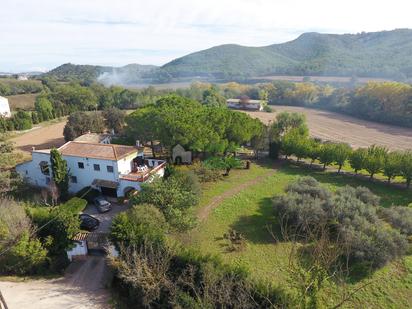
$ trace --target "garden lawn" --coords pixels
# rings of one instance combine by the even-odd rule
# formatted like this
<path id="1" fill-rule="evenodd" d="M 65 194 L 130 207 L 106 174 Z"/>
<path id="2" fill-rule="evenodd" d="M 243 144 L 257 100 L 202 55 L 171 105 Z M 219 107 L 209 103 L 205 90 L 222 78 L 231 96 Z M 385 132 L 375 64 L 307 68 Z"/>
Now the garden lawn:
<path id="1" fill-rule="evenodd" d="M 367 187 L 382 198 L 382 205 L 387 207 L 393 204 L 400 205 L 407 205 L 412 202 L 412 191 L 392 188 L 380 183 L 373 183 L 348 176 L 332 173 L 316 172 L 291 165 L 287 165 L 280 168 L 276 173 L 249 187 L 237 194 L 228 198 L 212 211 L 207 219 L 200 223 L 198 227 L 181 238 L 185 244 L 198 249 L 202 252 L 220 256 L 224 262 L 247 267 L 255 279 L 286 287 L 290 285 L 287 268 L 289 259 L 288 253 L 291 245 L 288 243 L 276 242 L 277 229 L 274 219 L 271 200 L 274 195 L 282 194 L 286 185 L 301 176 L 308 175 L 312 176 L 331 190 L 347 185 L 356 186 L 362 185 Z M 371 307 L 381 307 L 406 308 L 412 304 L 412 257 L 407 257 L 400 263 L 394 263 L 376 272 L 373 276 L 372 283 L 356 295 L 356 304 L 366 307 L 366 299 L 375 305 Z M 268 172 L 271 167 L 267 164 L 253 166 L 250 171 L 240 170 L 236 171 L 222 181 L 205 186 L 203 196 L 199 207 L 204 207 L 215 196 L 221 194 L 235 186 Z M 228 242 L 222 237 L 230 229 L 234 229 L 242 233 L 246 240 L 246 247 L 238 252 L 228 252 L 227 247 Z M 342 288 L 330 287 L 328 293 L 323 296 L 326 303 L 337 303 L 338 293 Z M 362 281 L 350 286 L 356 288 Z"/>

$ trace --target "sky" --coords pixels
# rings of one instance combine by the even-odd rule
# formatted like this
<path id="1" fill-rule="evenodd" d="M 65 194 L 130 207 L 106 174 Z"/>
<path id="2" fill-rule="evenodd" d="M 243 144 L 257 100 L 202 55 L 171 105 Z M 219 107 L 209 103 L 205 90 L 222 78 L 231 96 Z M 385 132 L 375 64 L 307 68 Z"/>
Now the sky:
<path id="1" fill-rule="evenodd" d="M 232 43 L 250 46 L 261 46 L 293 40 L 305 32 L 340 33 L 352 33 L 387 30 L 398 28 L 412 28 L 412 0 L 348 0 L 344 1 L 324 0 L 133 0 L 0 0 L 0 72 L 44 71 L 65 63 L 105 65 L 120 66 L 133 63 L 162 65 L 173 59 L 189 53 L 222 44 Z"/>

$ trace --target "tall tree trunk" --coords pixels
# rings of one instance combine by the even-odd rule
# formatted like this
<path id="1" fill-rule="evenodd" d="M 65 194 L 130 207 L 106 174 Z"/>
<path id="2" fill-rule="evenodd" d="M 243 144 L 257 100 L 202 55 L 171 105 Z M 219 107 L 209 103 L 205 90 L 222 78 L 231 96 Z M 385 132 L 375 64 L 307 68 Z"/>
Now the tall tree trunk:
<path id="1" fill-rule="evenodd" d="M 156 154 L 155 153 L 153 141 L 152 140 L 150 141 L 151 145 L 152 154 L 153 158 L 156 158 Z"/>

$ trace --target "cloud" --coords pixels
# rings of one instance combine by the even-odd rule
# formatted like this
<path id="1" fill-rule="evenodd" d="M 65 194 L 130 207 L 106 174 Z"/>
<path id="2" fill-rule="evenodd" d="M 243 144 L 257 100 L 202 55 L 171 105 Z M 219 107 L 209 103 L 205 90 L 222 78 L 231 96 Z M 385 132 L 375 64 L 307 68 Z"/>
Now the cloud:
<path id="1" fill-rule="evenodd" d="M 303 32 L 312 31 L 335 33 L 348 33 L 412 27 L 412 20 L 409 15 L 412 5 L 402 0 L 393 0 L 389 3 L 368 0 L 360 1 L 356 0 L 338 1 L 315 0 L 311 1 L 299 0 L 278 1 L 272 0 L 151 0 L 87 0 L 56 1 L 52 0 L 2 0 L 2 8 L 0 12 L 0 71 L 10 70 L 14 71 L 27 70 L 36 67 L 51 68 L 65 62 L 113 65 L 123 65 L 128 63 L 161 64 L 184 54 L 220 44 L 231 43 L 253 46 L 259 46 L 282 42 L 293 39 Z"/>

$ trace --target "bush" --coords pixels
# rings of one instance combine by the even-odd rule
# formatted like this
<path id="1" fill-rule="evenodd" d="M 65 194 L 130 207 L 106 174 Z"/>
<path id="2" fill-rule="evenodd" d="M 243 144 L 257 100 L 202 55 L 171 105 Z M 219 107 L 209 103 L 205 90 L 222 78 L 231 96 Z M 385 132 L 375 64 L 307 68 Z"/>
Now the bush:
<path id="1" fill-rule="evenodd" d="M 389 222 L 392 226 L 397 229 L 403 234 L 410 236 L 412 235 L 412 209 L 408 207 L 394 206 L 382 210 L 381 212 L 385 221 Z"/>
<path id="2" fill-rule="evenodd" d="M 280 290 L 269 287 L 263 287 L 252 282 L 248 277 L 248 273 L 243 269 L 226 266 L 216 258 L 202 255 L 192 250 L 163 248 L 157 249 L 148 244 L 144 247 L 139 249 L 131 247 L 121 250 L 120 259 L 111 262 L 116 271 L 114 286 L 126 308 L 136 308 L 252 308 L 287 307 L 282 301 L 285 294 Z"/>
<path id="3" fill-rule="evenodd" d="M 118 214 L 113 220 L 110 235 L 112 241 L 118 245 L 122 244 L 127 246 L 131 245 L 140 247 L 146 242 L 150 241 L 153 244 L 163 244 L 165 239 L 164 235 L 168 231 L 168 226 L 162 213 L 155 206 L 148 204 L 143 204 L 139 205 L 136 205 L 131 209 L 126 212 Z"/>
<path id="4" fill-rule="evenodd" d="M 41 273 L 46 262 L 47 251 L 38 239 L 32 238 L 29 236 L 28 231 L 21 236 L 17 243 L 12 246 L 10 250 L 0 257 L 0 273 L 22 275 Z"/>
<path id="5" fill-rule="evenodd" d="M 38 273 L 42 272 L 43 267 L 46 263 L 46 259 L 47 251 L 40 241 L 33 236 L 33 226 L 31 221 L 25 212 L 23 205 L 16 202 L 10 199 L 0 199 L 0 253 L 0 273 L 7 274 L 14 274 L 21 275 Z"/>
<path id="6" fill-rule="evenodd" d="M 179 230 L 184 230 L 193 227 L 195 220 L 191 213 L 191 207 L 195 206 L 198 202 L 200 197 L 200 185 L 196 175 L 192 172 L 177 172 L 166 179 L 156 179 L 151 183 L 143 184 L 141 190 L 138 195 L 132 198 L 132 204 L 151 204 L 158 208 L 162 212 L 170 226 Z"/>
<path id="7" fill-rule="evenodd" d="M 214 169 L 210 168 L 201 162 L 197 161 L 192 164 L 192 169 L 194 172 L 198 177 L 200 182 L 205 183 L 210 182 L 214 182 L 223 178 L 222 175 L 221 171 Z"/>
<path id="8" fill-rule="evenodd" d="M 80 231 L 80 227 L 79 212 L 85 207 L 87 203 L 84 199 L 74 198 L 63 204 L 56 207 L 32 207 L 27 209 L 29 215 L 32 219 L 34 224 L 38 227 L 42 227 L 37 234 L 38 238 L 47 249 L 48 251 L 48 257 L 50 260 L 49 269 L 59 272 L 62 272 L 69 263 L 66 252 L 73 244 L 71 239 Z"/>
<path id="9" fill-rule="evenodd" d="M 300 239 L 310 240 L 310 237 L 318 235 L 319 227 L 325 227 L 329 238 L 333 240 L 339 248 L 345 249 L 342 252 L 352 265 L 361 264 L 365 267 L 374 268 L 379 267 L 392 260 L 406 253 L 408 248 L 406 237 L 400 234 L 398 230 L 386 227 L 381 221 L 378 216 L 376 207 L 379 203 L 379 198 L 375 196 L 366 188 L 360 187 L 356 189 L 348 186 L 337 190 L 334 194 L 322 187 L 314 178 L 305 177 L 289 185 L 286 190 L 286 195 L 274 197 L 274 208 L 279 222 L 287 232 L 293 234 L 298 233 Z M 399 227 L 403 225 L 398 223 Z"/>
<path id="10" fill-rule="evenodd" d="M 269 113 L 273 113 L 274 112 L 273 108 L 267 105 L 266 104 L 263 108 L 263 111 Z"/>
<path id="11" fill-rule="evenodd" d="M 18 111 L 17 113 L 13 115 L 12 120 L 14 125 L 14 129 L 17 130 L 27 130 L 32 128 L 32 118 L 30 113 L 22 111 Z"/>

